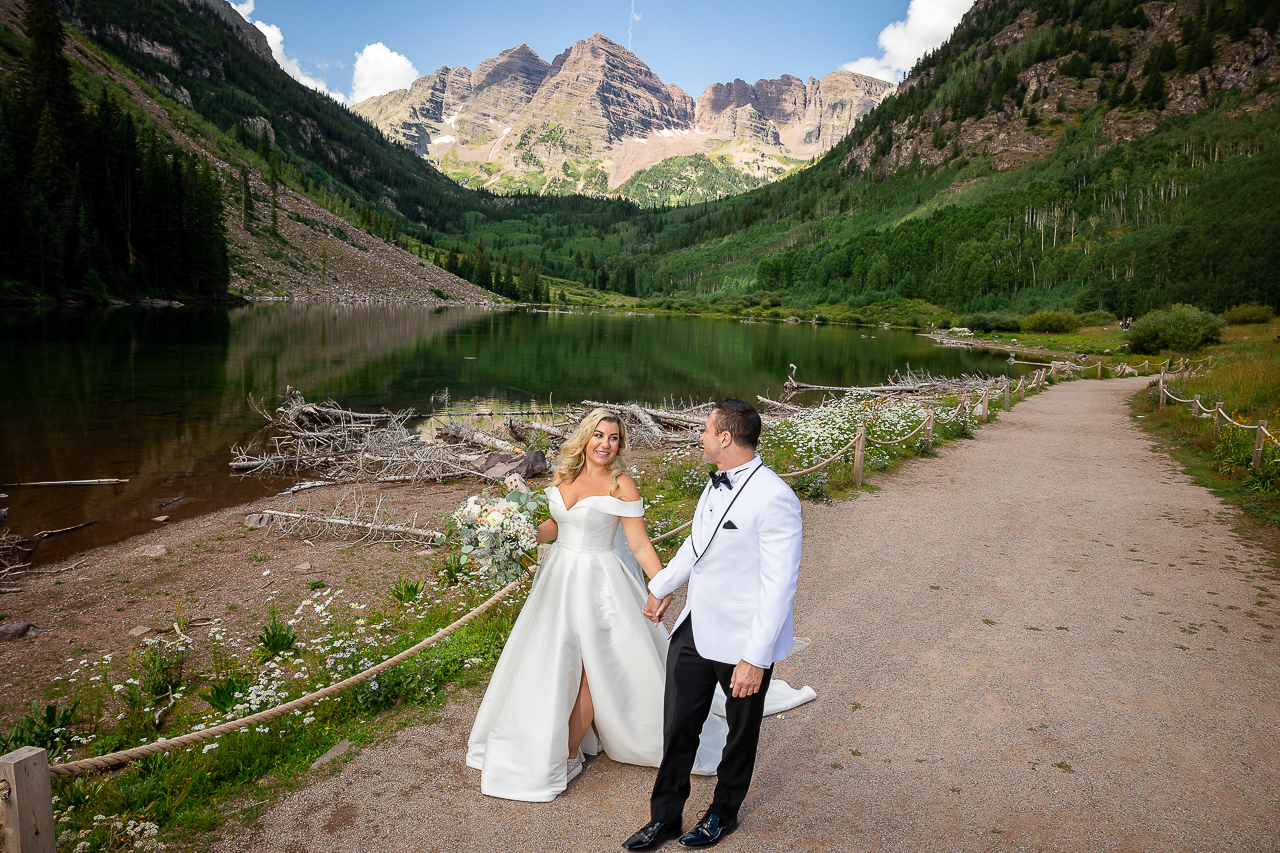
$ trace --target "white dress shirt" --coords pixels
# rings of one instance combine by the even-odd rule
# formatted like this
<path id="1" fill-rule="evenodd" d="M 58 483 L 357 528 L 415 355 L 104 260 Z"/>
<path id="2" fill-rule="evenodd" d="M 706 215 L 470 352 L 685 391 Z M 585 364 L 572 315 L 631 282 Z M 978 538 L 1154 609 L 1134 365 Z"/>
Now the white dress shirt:
<path id="1" fill-rule="evenodd" d="M 703 508 L 704 523 L 700 525 L 700 535 L 696 543 L 698 553 L 705 550 L 717 528 L 715 521 L 720 518 L 742 484 L 756 466 L 762 464 L 759 455 L 755 455 L 750 461 L 725 472 L 733 486 L 732 490 L 721 487 L 710 487 Z"/>

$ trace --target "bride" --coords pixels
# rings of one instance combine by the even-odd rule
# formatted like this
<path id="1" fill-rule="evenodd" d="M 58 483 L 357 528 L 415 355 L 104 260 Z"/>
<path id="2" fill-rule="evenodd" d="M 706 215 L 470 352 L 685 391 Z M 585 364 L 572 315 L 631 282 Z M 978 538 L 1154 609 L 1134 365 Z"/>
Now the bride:
<path id="1" fill-rule="evenodd" d="M 467 765 L 481 770 L 481 793 L 500 798 L 538 802 L 552 801 L 582 769 L 582 755 L 606 752 L 614 761 L 656 767 L 661 763 L 667 632 L 641 615 L 648 594 L 639 570 L 651 577 L 663 568 L 644 527 L 642 496 L 621 462 L 628 443 L 625 429 L 618 415 L 599 407 L 588 414 L 563 446 L 553 483 L 546 491 L 551 517 L 539 527 L 538 543 L 555 541 L 542 558 L 525 604 L 496 665 L 468 740 Z M 727 732 L 720 698 L 703 729 L 695 772 L 714 774 Z M 807 687 L 797 691 L 776 680 L 769 687 L 766 714 L 807 702 L 816 695 Z"/>

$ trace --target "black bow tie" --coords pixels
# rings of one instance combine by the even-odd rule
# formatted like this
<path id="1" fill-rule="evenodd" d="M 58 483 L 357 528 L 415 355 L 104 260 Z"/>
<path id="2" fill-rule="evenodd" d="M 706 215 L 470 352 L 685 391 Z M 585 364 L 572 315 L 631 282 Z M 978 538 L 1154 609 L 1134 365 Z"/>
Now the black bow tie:
<path id="1" fill-rule="evenodd" d="M 733 487 L 727 472 L 716 471 L 709 473 L 710 482 L 713 487 L 718 488 L 722 485 L 731 491 Z"/>

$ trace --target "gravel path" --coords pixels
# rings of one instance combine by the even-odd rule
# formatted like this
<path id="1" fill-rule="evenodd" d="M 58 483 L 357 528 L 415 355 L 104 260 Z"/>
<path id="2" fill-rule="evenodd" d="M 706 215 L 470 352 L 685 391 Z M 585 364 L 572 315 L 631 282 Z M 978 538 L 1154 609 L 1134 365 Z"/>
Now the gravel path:
<path id="1" fill-rule="evenodd" d="M 1280 761 L 1275 694 L 1280 667 L 1271 624 L 1280 624 L 1270 593 L 1271 556 L 1231 532 L 1232 513 L 1178 470 L 1132 423 L 1125 402 L 1147 379 L 1068 383 L 1036 397 L 933 460 L 914 461 L 855 502 L 805 507 L 806 537 L 795 625 L 814 644 L 777 668 L 779 677 L 817 689 L 817 702 L 765 722 L 756 774 L 739 830 L 721 849 L 917 851 L 1023 850 L 1276 850 Z M 551 805 L 485 799 L 462 755 L 478 695 L 451 702 L 440 723 L 403 730 L 395 743 L 368 749 L 334 774 L 285 799 L 254 828 L 221 845 L 227 851 L 613 850 L 645 820 L 653 771 L 598 759 Z M 695 779 L 686 823 L 709 801 L 711 781 Z"/>

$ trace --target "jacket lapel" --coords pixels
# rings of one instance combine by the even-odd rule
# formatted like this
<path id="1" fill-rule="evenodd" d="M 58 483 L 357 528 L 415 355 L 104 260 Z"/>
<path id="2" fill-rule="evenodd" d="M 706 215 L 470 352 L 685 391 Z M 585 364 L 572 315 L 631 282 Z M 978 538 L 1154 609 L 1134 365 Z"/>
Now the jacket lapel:
<path id="1" fill-rule="evenodd" d="M 762 460 L 738 486 L 734 488 L 734 495 L 715 522 L 715 526 L 708 541 L 706 546 L 700 554 L 694 546 L 695 564 L 708 552 L 725 518 L 750 481 L 763 465 Z M 706 489 L 710 490 L 710 483 Z"/>
<path id="2" fill-rule="evenodd" d="M 701 554 L 698 551 L 696 542 L 700 541 L 703 527 L 705 523 L 704 518 L 705 514 L 700 511 L 701 507 L 708 498 L 711 490 L 711 484 L 708 482 L 695 508 L 693 523 L 690 534 L 691 545 L 695 554 L 695 558 L 700 558 Z"/>

